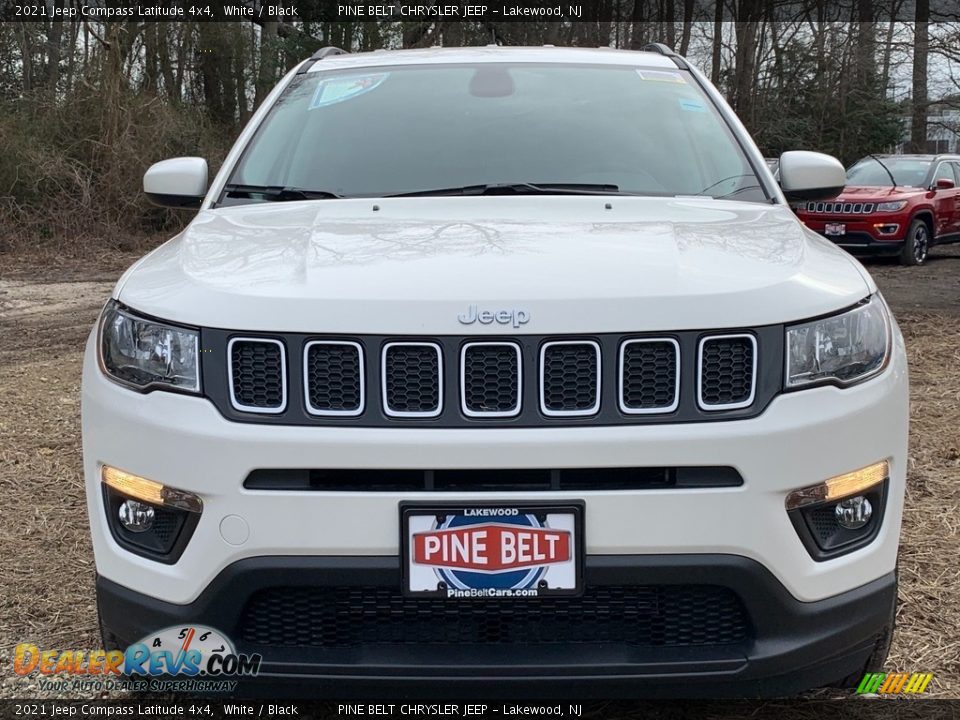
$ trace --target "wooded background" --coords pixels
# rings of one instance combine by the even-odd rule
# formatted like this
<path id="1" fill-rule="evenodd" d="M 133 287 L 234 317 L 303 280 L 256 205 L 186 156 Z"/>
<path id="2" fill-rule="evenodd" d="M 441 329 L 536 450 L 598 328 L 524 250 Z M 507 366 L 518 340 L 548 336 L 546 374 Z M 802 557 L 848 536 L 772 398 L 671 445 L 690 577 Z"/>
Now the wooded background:
<path id="1" fill-rule="evenodd" d="M 605 4 L 607 22 L 548 23 L 394 22 L 235 22 L 49 21 L 0 23 L 0 253 L 35 245 L 123 247 L 147 235 L 170 234 L 190 216 L 149 207 L 139 190 L 142 173 L 151 162 L 178 155 L 204 155 L 215 171 L 238 131 L 283 73 L 325 44 L 352 50 L 486 44 L 608 46 L 637 49 L 652 41 L 664 42 L 690 58 L 722 89 L 767 156 L 791 149 L 813 149 L 830 153 L 849 163 L 866 154 L 890 150 L 900 141 L 905 119 L 912 119 L 908 149 L 924 152 L 930 103 L 960 103 L 960 81 L 949 72 L 960 59 L 960 22 L 938 21 L 927 0 L 911 0 L 907 17 L 903 0 L 803 0 L 723 0 L 707 10 L 692 0 L 596 0 Z M 60 9 L 77 0 L 46 0 Z"/>

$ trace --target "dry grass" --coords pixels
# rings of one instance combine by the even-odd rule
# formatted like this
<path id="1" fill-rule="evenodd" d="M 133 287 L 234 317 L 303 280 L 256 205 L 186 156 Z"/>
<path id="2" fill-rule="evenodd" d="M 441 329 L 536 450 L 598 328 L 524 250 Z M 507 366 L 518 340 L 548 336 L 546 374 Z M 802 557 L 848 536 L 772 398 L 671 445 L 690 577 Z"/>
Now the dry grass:
<path id="1" fill-rule="evenodd" d="M 88 536 L 81 467 L 79 401 L 81 350 L 84 338 L 122 265 L 129 259 L 113 256 L 108 264 L 97 262 L 50 267 L 52 258 L 22 258 L 0 278 L 0 472 L 0 555 L 4 563 L 0 601 L 0 697 L 31 695 L 33 690 L 11 674 L 10 650 L 17 642 L 30 641 L 46 647 L 87 648 L 99 645 L 93 596 L 94 568 Z M 935 672 L 936 678 L 927 694 L 960 700 L 960 562 L 960 356 L 960 252 L 939 250 L 940 261 L 913 271 L 882 263 L 869 266 L 895 310 L 907 341 L 911 364 L 912 416 L 908 487 L 900 565 L 901 581 L 898 627 L 888 668 Z M 762 713 L 814 718 L 835 714 L 803 705 L 771 703 Z M 710 706 L 697 705 L 696 715 L 716 718 L 724 713 Z M 916 705 L 898 702 L 903 717 L 913 717 Z M 876 704 L 866 702 L 857 708 L 872 714 Z M 652 717 L 680 717 L 666 708 Z M 757 712 L 745 707 L 734 716 L 750 716 Z M 923 717 L 932 716 L 928 705 Z"/>

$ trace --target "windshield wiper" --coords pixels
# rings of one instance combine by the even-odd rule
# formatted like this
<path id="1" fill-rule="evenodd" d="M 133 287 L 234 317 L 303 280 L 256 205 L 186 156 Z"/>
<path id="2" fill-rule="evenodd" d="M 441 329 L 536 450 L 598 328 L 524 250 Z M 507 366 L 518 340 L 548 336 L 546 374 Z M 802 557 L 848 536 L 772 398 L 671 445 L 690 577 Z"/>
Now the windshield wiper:
<path id="1" fill-rule="evenodd" d="M 240 196 L 252 198 L 260 197 L 268 201 L 287 201 L 321 199 L 336 199 L 344 197 L 331 191 L 305 189 L 301 188 L 281 186 L 266 186 L 235 184 L 229 184 L 224 187 L 226 193 L 231 196 Z"/>
<path id="2" fill-rule="evenodd" d="M 894 176 L 888 166 L 880 160 L 877 156 L 873 154 L 869 154 L 868 156 L 878 163 L 884 170 L 890 179 L 891 184 L 894 188 L 898 186 Z"/>
<path id="3" fill-rule="evenodd" d="M 545 183 L 491 183 L 398 193 L 384 196 L 390 197 L 447 196 L 492 195 L 633 195 L 633 193 L 621 192 L 618 185 L 610 184 Z"/>

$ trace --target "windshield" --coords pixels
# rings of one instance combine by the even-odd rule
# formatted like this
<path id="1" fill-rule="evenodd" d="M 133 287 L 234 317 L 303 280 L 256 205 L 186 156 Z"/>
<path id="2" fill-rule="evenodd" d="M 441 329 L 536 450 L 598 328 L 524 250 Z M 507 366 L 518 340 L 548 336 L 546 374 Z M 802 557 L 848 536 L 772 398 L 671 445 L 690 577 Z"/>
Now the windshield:
<path id="1" fill-rule="evenodd" d="M 886 157 L 881 159 L 883 166 L 874 158 L 865 158 L 859 161 L 847 171 L 847 181 L 849 185 L 864 186 L 891 186 L 890 176 L 883 167 L 884 164 L 893 176 L 897 185 L 902 186 L 924 187 L 924 181 L 928 173 L 931 161 L 926 159 Z"/>
<path id="2" fill-rule="evenodd" d="M 578 186 L 567 191 L 620 192 L 647 195 L 704 195 L 754 201 L 767 201 L 757 179 L 726 124 L 687 72 L 615 66 L 482 64 L 400 66 L 308 73 L 294 78 L 245 150 L 227 185 L 248 187 L 235 195 L 250 203 L 252 186 L 313 191 L 314 195 L 289 193 L 264 199 L 319 197 L 375 197 L 472 186 L 529 184 L 513 192 L 544 190 L 544 186 Z"/>

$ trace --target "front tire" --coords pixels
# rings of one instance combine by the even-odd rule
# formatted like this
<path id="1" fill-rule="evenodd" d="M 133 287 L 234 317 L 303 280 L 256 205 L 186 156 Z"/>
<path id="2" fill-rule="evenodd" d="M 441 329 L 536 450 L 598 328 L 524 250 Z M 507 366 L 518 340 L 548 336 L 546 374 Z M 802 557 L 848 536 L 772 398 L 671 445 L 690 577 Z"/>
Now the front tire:
<path id="1" fill-rule="evenodd" d="M 913 219 L 910 223 L 900 256 L 900 263 L 905 266 L 920 266 L 927 258 L 930 241 L 930 234 L 928 226 L 923 220 Z"/>

